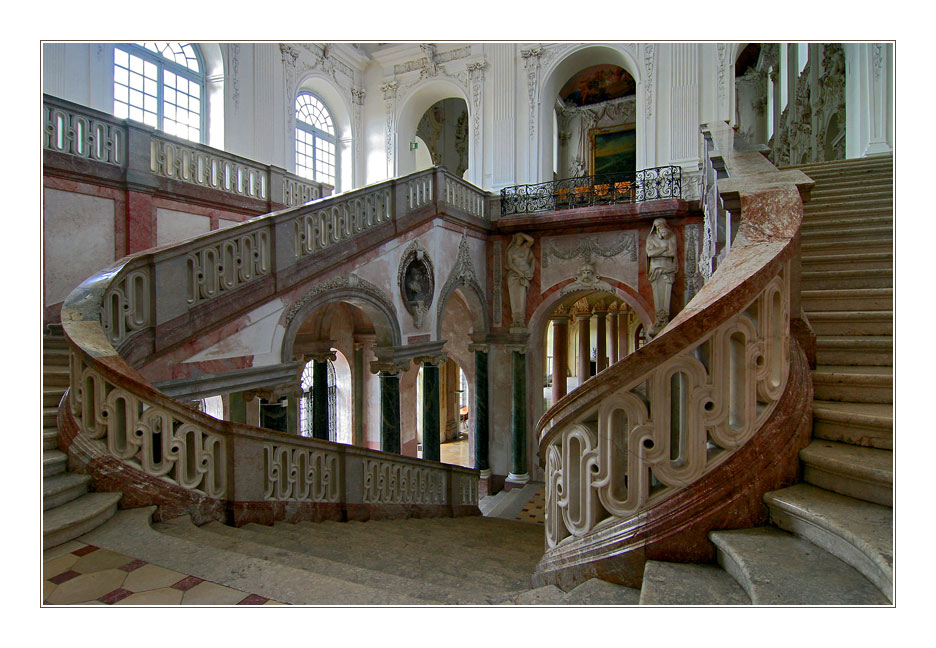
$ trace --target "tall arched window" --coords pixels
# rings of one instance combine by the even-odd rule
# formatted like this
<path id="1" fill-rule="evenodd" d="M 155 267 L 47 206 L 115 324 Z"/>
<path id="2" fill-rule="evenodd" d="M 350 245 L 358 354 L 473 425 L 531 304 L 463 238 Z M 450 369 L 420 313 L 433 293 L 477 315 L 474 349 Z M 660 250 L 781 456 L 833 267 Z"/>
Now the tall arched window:
<path id="1" fill-rule="evenodd" d="M 312 94 L 304 92 L 298 95 L 296 102 L 296 173 L 301 176 L 337 187 L 336 133 L 333 120 L 325 104 Z"/>
<path id="2" fill-rule="evenodd" d="M 300 403 L 299 422 L 300 435 L 311 438 L 313 423 L 313 383 L 314 361 L 309 361 L 304 368 L 300 382 L 302 390 L 302 395 Z M 337 389 L 336 371 L 332 361 L 327 359 L 327 384 L 328 432 L 330 441 L 338 441 Z"/>
<path id="3" fill-rule="evenodd" d="M 197 47 L 191 43 L 143 42 L 117 45 L 114 50 L 114 114 L 119 118 L 129 118 L 182 138 L 197 142 L 204 142 L 205 90 L 204 65 Z"/>

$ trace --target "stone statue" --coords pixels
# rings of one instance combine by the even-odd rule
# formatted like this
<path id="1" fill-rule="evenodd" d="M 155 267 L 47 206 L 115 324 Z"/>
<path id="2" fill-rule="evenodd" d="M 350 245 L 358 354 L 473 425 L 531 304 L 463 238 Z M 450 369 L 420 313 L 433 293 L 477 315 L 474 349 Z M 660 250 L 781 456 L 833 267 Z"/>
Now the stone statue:
<path id="1" fill-rule="evenodd" d="M 648 274 L 653 293 L 655 319 L 649 333 L 651 337 L 656 335 L 669 321 L 669 316 L 672 287 L 675 280 L 677 265 L 677 253 L 675 236 L 663 218 L 659 218 L 654 221 L 646 243 L 646 252 L 648 259 Z"/>
<path id="2" fill-rule="evenodd" d="M 507 278 L 513 328 L 523 328 L 525 324 L 525 315 L 527 291 L 534 274 L 535 260 L 532 250 L 533 238 L 526 234 L 516 233 L 506 251 L 506 258 Z"/>

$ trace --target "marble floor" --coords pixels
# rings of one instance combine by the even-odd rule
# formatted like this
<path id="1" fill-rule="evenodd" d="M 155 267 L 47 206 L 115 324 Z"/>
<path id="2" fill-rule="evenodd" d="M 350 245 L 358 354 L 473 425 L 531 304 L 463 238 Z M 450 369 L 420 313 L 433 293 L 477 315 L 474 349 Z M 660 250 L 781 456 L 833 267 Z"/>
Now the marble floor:
<path id="1" fill-rule="evenodd" d="M 43 552 L 43 605 L 117 605 L 160 606 L 193 605 L 226 606 L 231 605 L 280 605 L 276 601 L 171 570 L 132 557 L 80 542 L 75 540 Z"/>
<path id="2" fill-rule="evenodd" d="M 440 444 L 440 458 L 441 462 L 451 464 L 472 467 L 469 462 L 468 439 L 460 439 L 460 440 L 448 442 Z"/>

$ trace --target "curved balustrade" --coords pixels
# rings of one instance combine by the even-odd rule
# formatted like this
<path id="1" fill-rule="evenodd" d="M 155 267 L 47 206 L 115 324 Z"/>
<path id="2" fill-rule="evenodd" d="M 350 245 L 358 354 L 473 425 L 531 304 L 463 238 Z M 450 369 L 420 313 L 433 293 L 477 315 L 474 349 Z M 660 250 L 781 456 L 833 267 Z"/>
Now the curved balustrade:
<path id="1" fill-rule="evenodd" d="M 258 283 L 279 281 L 274 292 L 311 278 L 296 269 L 307 255 L 371 231 L 428 204 L 444 205 L 430 200 L 444 183 L 446 171 L 434 169 L 254 219 L 164 248 L 149 250 L 125 258 L 82 283 L 66 299 L 60 315 L 70 349 L 70 387 L 59 414 L 62 446 L 92 474 L 97 488 L 124 491 L 123 506 L 160 505 L 159 517 L 190 513 L 196 521 L 219 519 L 240 523 L 278 519 L 337 519 L 406 514 L 477 514 L 477 471 L 319 440 L 308 439 L 215 419 L 168 397 L 147 383 L 116 350 L 126 347 L 140 363 L 153 358 L 166 345 L 167 323 L 178 317 L 187 323 L 186 337 L 170 340 L 176 344 L 225 322 L 225 317 L 268 299 L 270 292 L 256 291 Z M 201 309 L 197 325 L 191 324 L 188 309 L 214 303 L 229 294 L 237 310 L 218 308 Z M 154 344 L 149 350 L 131 342 L 146 332 Z M 385 237 L 395 237 L 397 228 L 389 227 Z"/>
<path id="2" fill-rule="evenodd" d="M 653 341 L 563 397 L 537 423 L 541 462 L 546 470 L 546 530 L 548 550 L 539 567 L 534 582 L 569 584 L 597 574 L 636 587 L 647 555 L 663 559 L 711 559 L 704 526 L 745 523 L 760 514 L 759 499 L 745 492 L 753 488 L 771 489 L 771 485 L 736 482 L 749 466 L 739 466 L 738 451 L 763 433 L 776 435 L 779 430 L 801 430 L 810 400 L 802 395 L 812 388 L 805 371 L 791 381 L 791 352 L 799 359 L 802 353 L 791 335 L 791 264 L 802 216 L 802 202 L 796 186 L 812 184 L 802 173 L 779 172 L 759 154 L 733 153 L 731 130 L 715 126 L 710 133 L 728 164 L 730 178 L 719 180 L 719 190 L 740 205 L 741 224 L 733 246 L 711 278 L 689 304 Z M 766 474 L 780 482 L 795 478 L 797 445 L 806 439 L 795 435 L 796 442 L 776 454 L 757 457 Z M 732 488 L 726 501 L 708 500 L 716 490 L 705 477 L 715 474 Z M 734 506 L 732 523 L 722 517 L 690 518 L 707 507 L 720 513 Z M 679 534 L 694 541 L 674 544 Z"/>

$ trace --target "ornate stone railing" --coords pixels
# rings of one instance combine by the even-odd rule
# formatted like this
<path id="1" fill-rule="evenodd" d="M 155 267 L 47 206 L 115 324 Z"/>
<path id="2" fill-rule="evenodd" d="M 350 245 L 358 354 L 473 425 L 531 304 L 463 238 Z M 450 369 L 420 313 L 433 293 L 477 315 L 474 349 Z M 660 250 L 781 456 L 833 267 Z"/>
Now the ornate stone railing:
<path id="1" fill-rule="evenodd" d="M 730 128 L 715 125 L 703 130 L 724 158 L 729 176 L 718 183 L 727 207 L 741 217 L 734 246 L 697 295 L 653 341 L 560 399 L 537 423 L 540 460 L 546 470 L 546 532 L 548 548 L 533 582 L 570 584 L 596 573 L 606 573 L 615 581 L 637 586 L 647 556 L 663 560 L 707 560 L 715 556 L 704 534 L 710 529 L 755 522 L 763 515 L 759 495 L 796 477 L 796 454 L 808 435 L 811 384 L 798 344 L 791 338 L 791 262 L 802 217 L 802 201 L 798 190 L 811 184 L 804 174 L 778 171 L 758 153 L 734 153 Z M 750 451 L 753 446 L 773 443 L 784 434 L 780 451 Z"/>
<path id="2" fill-rule="evenodd" d="M 461 179 L 445 174 L 444 179 L 444 202 L 450 205 L 480 219 L 486 219 L 487 212 L 488 197 L 486 193 Z"/>
<path id="3" fill-rule="evenodd" d="M 295 206 L 329 195 L 333 187 L 299 177 L 275 166 L 265 165 L 206 146 L 171 136 L 135 121 L 118 119 L 111 115 L 51 96 L 45 95 L 43 107 L 43 145 L 46 150 L 107 164 L 119 168 L 139 182 L 150 174 L 153 184 L 160 178 L 218 191 L 225 195 L 248 198 L 288 207 Z"/>
<path id="4" fill-rule="evenodd" d="M 157 358 L 162 350 L 195 338 L 237 314 L 310 277 L 308 267 L 315 267 L 317 253 L 328 247 L 331 261 L 342 252 L 339 244 L 366 236 L 367 246 L 376 247 L 398 234 L 397 219 L 406 218 L 410 227 L 445 214 L 449 206 L 438 189 L 446 184 L 447 173 L 440 167 L 264 216 L 162 248 L 157 248 L 126 257 L 82 283 L 67 297 L 61 311 L 62 325 L 70 345 L 70 389 L 59 416 L 64 448 L 93 474 L 96 488 L 122 490 L 127 506 L 159 504 L 162 517 L 188 512 L 198 520 L 269 521 L 275 519 L 363 519 L 379 515 L 477 514 L 478 471 L 356 447 L 293 436 L 214 419 L 159 392 L 131 367 Z M 345 247 L 348 258 L 366 249 L 359 244 Z M 463 220 L 468 209 L 456 204 L 454 216 Z"/>

